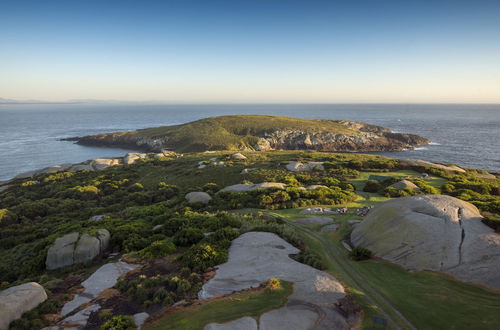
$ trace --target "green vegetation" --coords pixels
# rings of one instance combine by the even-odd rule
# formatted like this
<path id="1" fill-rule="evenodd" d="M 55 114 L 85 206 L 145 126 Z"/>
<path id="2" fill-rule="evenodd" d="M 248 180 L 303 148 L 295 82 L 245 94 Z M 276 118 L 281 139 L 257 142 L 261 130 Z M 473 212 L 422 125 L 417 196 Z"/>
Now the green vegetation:
<path id="1" fill-rule="evenodd" d="M 121 315 L 119 316 L 115 316 L 111 318 L 111 319 L 107 321 L 101 326 L 100 330 L 135 330 L 136 328 L 135 324 L 132 317 L 130 316 L 125 316 Z"/>
<path id="2" fill-rule="evenodd" d="M 258 142 L 258 136 L 278 130 L 296 130 L 325 131 L 340 134 L 358 134 L 359 130 L 353 129 L 332 120 L 312 120 L 275 116 L 241 115 L 237 116 L 224 116 L 207 118 L 180 125 L 144 129 L 131 132 L 122 132 L 98 135 L 96 139 L 102 139 L 108 136 L 118 137 L 124 140 L 137 136 L 155 139 L 161 139 L 167 137 L 169 144 L 178 152 L 198 152 L 206 150 L 234 150 L 243 147 L 252 147 Z"/>
<path id="3" fill-rule="evenodd" d="M 371 258 L 373 254 L 370 250 L 360 246 L 357 246 L 350 251 L 349 255 L 351 258 L 352 259 L 356 261 L 366 260 Z"/>
<path id="4" fill-rule="evenodd" d="M 281 288 L 276 288 L 276 280 L 269 281 L 269 285 L 274 286 L 274 289 L 267 290 L 263 288 L 237 293 L 224 297 L 211 299 L 207 301 L 198 303 L 188 307 L 175 309 L 167 313 L 165 316 L 146 327 L 151 330 L 160 329 L 174 329 L 197 330 L 202 329 L 207 323 L 223 323 L 243 317 L 243 316 L 258 317 L 267 311 L 281 307 L 287 302 L 287 298 L 293 291 L 292 283 L 284 281 L 280 281 Z"/>
<path id="5" fill-rule="evenodd" d="M 111 250 L 142 261 L 148 266 L 118 282 L 119 298 L 146 309 L 156 310 L 170 306 L 181 299 L 194 300 L 202 282 L 203 272 L 227 260 L 227 252 L 232 240 L 248 231 L 274 232 L 302 251 L 294 259 L 320 269 L 325 269 L 340 278 L 364 311 L 364 326 L 373 327 L 370 317 L 379 316 L 388 305 L 378 301 L 370 301 L 365 294 L 366 285 L 372 286 L 419 328 L 473 328 L 474 324 L 466 320 L 467 315 L 475 315 L 489 329 L 500 321 L 496 315 L 500 299 L 498 294 L 452 280 L 443 275 L 423 272 L 410 274 L 400 268 L 378 260 L 352 261 L 340 242 L 348 237 L 351 229 L 346 220 L 363 218 L 356 215 L 356 208 L 374 205 L 392 198 L 386 187 L 405 178 L 417 185 L 422 193 L 445 193 L 474 203 L 488 217 L 483 221 L 494 228 L 499 228 L 499 179 L 476 178 L 474 170 L 463 173 L 450 173 L 425 167 L 403 166 L 396 160 L 373 155 L 324 153 L 298 151 L 246 152 L 247 160 L 232 161 L 230 152 L 187 154 L 182 157 L 144 160 L 132 165 L 116 167 L 97 172 L 89 171 L 49 173 L 25 180 L 14 180 L 11 188 L 0 194 L 0 281 L 2 289 L 29 281 L 38 281 L 49 290 L 49 301 L 12 324 L 15 329 L 42 328 L 48 324 L 42 316 L 60 307 L 66 298 L 58 292 L 68 292 L 100 265 L 100 260 L 53 271 L 45 271 L 46 252 L 56 238 L 71 232 L 92 233 L 102 227 L 111 232 Z M 251 291 L 189 307 L 170 310 L 165 319 L 174 327 L 183 325 L 197 327 L 204 322 L 222 322 L 245 315 L 258 316 L 261 312 L 281 305 L 290 293 Z M 313 206 L 348 207 L 348 213 L 333 216 L 340 227 L 336 233 L 319 233 L 320 226 L 299 226 L 293 221 L 301 216 L 296 208 Z M 266 182 L 285 182 L 287 189 L 272 189 L 243 193 L 218 193 L 227 185 Z M 345 276 L 340 266 L 332 261 L 329 252 L 333 246 L 342 252 L 337 257 L 368 280 L 357 289 Z M 315 169 L 310 172 L 289 172 L 283 166 L 297 160 L 306 163 L 312 161 L 324 161 L 324 170 Z M 209 204 L 188 204 L 183 195 L 194 191 L 205 191 L 213 198 Z M 199 161 L 209 163 L 212 156 L 224 161 L 226 166 L 210 166 L 198 170 Z M 121 313 L 109 306 L 111 314 L 101 318 L 102 325 Z M 369 254 L 356 249 L 353 259 L 363 259 Z M 321 184 L 326 187 L 309 191 L 298 188 Z M 201 316 L 183 320 L 191 308 Z M 90 221 L 90 216 L 106 214 L 101 221 Z M 269 215 L 270 210 L 284 217 L 287 221 Z M 248 174 L 240 174 L 245 167 L 252 169 Z M 318 239 L 329 243 L 326 249 Z M 422 177 L 423 172 L 431 174 L 427 179 Z"/>

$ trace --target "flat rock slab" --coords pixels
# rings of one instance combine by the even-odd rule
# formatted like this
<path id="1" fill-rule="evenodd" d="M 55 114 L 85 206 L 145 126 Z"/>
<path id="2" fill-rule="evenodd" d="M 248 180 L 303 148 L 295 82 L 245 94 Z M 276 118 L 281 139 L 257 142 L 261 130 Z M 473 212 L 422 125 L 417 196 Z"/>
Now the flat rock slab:
<path id="1" fill-rule="evenodd" d="M 330 224 L 332 225 L 327 225 L 321 228 L 320 231 L 321 232 L 334 232 L 338 230 L 339 229 L 339 225 L 337 224 Z"/>
<path id="2" fill-rule="evenodd" d="M 265 313 L 260 317 L 259 326 L 259 330 L 266 330 L 285 329 L 289 330 L 310 329 L 312 324 L 314 326 L 320 315 L 310 307 L 303 305 L 296 305 L 294 306 L 288 306 Z"/>
<path id="3" fill-rule="evenodd" d="M 233 321 L 222 324 L 215 323 L 211 323 L 205 326 L 203 330 L 257 330 L 258 328 L 256 320 L 250 317 L 244 317 Z"/>
<path id="4" fill-rule="evenodd" d="M 328 224 L 334 222 L 334 220 L 333 218 L 325 217 L 308 217 L 306 218 L 302 218 L 297 220 L 298 223 L 303 224 L 307 224 L 305 225 L 312 224 Z"/>
<path id="5" fill-rule="evenodd" d="M 120 261 L 119 262 L 106 264 L 101 267 L 86 280 L 81 284 L 85 289 L 82 293 L 74 297 L 74 299 L 65 304 L 61 312 L 63 316 L 68 314 L 83 304 L 90 301 L 98 296 L 101 292 L 114 286 L 120 276 L 138 267 L 138 265 L 130 264 Z"/>
<path id="6" fill-rule="evenodd" d="M 70 316 L 66 318 L 59 323 L 62 325 L 73 325 L 78 329 L 83 329 L 87 324 L 88 319 L 90 316 L 90 314 L 100 309 L 100 305 L 96 304 L 93 304 L 75 314 Z M 62 328 L 67 328 L 63 326 Z"/>
<path id="7" fill-rule="evenodd" d="M 234 240 L 229 250 L 228 262 L 219 266 L 215 276 L 211 280 L 204 284 L 198 295 L 201 300 L 259 286 L 263 282 L 274 277 L 294 283 L 294 292 L 289 298 L 289 304 L 283 308 L 292 308 L 304 321 L 289 329 L 308 329 L 317 323 L 317 329 L 348 329 L 346 319 L 335 310 L 335 303 L 345 296 L 344 288 L 334 277 L 326 273 L 291 259 L 288 255 L 300 253 L 300 251 L 273 233 L 261 232 L 248 232 Z M 286 329 L 290 325 L 283 319 L 281 325 L 273 329 Z M 264 318 L 270 321 L 277 320 L 272 314 Z M 292 314 L 289 309 L 278 312 L 287 315 Z M 319 319 L 319 313 L 330 316 Z M 329 319 L 329 324 L 323 324 L 323 319 Z"/>
<path id="8" fill-rule="evenodd" d="M 140 313 L 138 313 L 133 315 L 134 322 L 135 324 L 137 329 L 140 330 L 142 326 L 150 316 L 148 313 L 144 312 Z"/>

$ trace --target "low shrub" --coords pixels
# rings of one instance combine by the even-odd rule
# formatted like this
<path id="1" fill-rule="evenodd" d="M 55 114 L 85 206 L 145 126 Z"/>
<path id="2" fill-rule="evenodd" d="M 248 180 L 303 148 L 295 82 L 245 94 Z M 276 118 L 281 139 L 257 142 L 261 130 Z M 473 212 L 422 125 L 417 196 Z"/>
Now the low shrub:
<path id="1" fill-rule="evenodd" d="M 356 261 L 360 261 L 364 260 L 371 259 L 373 254 L 370 250 L 360 246 L 356 246 L 358 247 L 353 248 L 351 252 L 349 254 L 350 258 Z"/>
<path id="2" fill-rule="evenodd" d="M 135 330 L 136 328 L 133 318 L 131 316 L 119 315 L 120 316 L 115 316 L 109 320 L 104 323 L 101 327 L 100 330 Z"/>

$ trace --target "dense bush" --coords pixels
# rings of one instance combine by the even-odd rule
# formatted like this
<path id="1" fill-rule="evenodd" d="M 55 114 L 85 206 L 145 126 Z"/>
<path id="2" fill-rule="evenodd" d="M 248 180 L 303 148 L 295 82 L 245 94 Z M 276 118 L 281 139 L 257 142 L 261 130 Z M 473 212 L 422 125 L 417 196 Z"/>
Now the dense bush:
<path id="1" fill-rule="evenodd" d="M 189 268 L 193 271 L 198 272 L 204 272 L 210 267 L 223 263 L 227 261 L 227 251 L 218 247 L 214 245 L 204 244 L 203 243 L 193 246 L 185 252 L 181 259 L 183 265 Z"/>
<path id="2" fill-rule="evenodd" d="M 131 316 L 119 315 L 120 316 L 115 316 L 111 318 L 111 319 L 107 321 L 101 326 L 100 330 L 135 330 L 136 328 L 133 318 Z"/>
<path id="3" fill-rule="evenodd" d="M 174 243 L 169 239 L 164 239 L 166 240 L 156 241 L 152 242 L 149 246 L 139 251 L 138 254 L 142 257 L 150 259 L 153 258 L 158 258 L 166 256 L 171 254 L 176 251 L 176 247 Z"/>
<path id="4" fill-rule="evenodd" d="M 375 193 L 380 191 L 383 187 L 377 180 L 367 180 L 363 189 L 364 192 L 370 192 Z"/>
<path id="5" fill-rule="evenodd" d="M 188 228 L 183 228 L 176 232 L 173 238 L 174 243 L 179 246 L 190 246 L 197 243 L 203 239 L 204 237 L 203 231 L 199 228 L 187 227 Z"/>
<path id="6" fill-rule="evenodd" d="M 356 246 L 358 247 L 353 248 L 351 252 L 349 254 L 350 258 L 351 258 L 356 261 L 366 260 L 372 258 L 373 253 L 370 250 L 360 246 Z"/>

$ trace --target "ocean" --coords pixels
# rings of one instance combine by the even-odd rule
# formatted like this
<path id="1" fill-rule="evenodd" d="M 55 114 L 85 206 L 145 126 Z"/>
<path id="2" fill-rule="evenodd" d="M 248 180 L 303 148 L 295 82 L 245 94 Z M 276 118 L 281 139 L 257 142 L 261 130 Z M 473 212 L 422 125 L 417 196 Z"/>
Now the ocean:
<path id="1" fill-rule="evenodd" d="M 279 115 L 313 119 L 343 119 L 361 121 L 386 127 L 396 132 L 413 133 L 430 139 L 433 144 L 413 150 L 380 154 L 395 157 L 420 159 L 437 162 L 451 163 L 466 167 L 500 172 L 500 105 L 428 104 L 424 105 L 406 104 L 297 104 L 200 105 L 114 104 L 0 104 L 0 181 L 9 179 L 22 172 L 37 169 L 56 164 L 80 162 L 91 158 L 120 156 L 131 151 L 123 149 L 80 146 L 72 142 L 58 141 L 62 138 L 183 123 L 206 117 L 231 114 L 260 114 Z"/>

